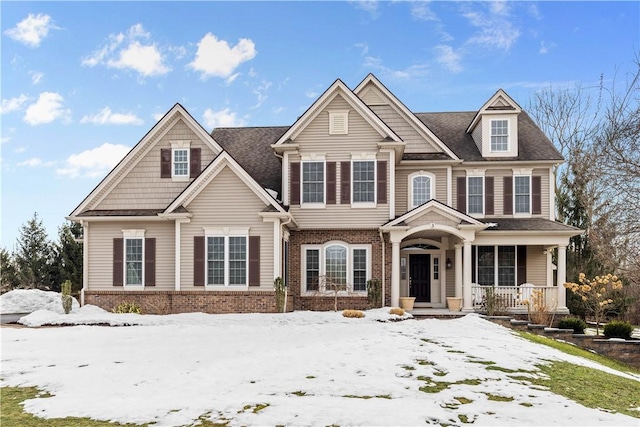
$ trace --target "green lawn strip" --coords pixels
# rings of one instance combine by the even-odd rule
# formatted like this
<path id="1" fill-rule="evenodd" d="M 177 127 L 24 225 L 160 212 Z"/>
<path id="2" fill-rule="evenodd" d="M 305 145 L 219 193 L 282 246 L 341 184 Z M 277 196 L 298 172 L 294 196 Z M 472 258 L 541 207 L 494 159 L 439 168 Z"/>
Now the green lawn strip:
<path id="1" fill-rule="evenodd" d="M 518 332 L 519 335 L 527 340 L 555 348 L 568 354 L 585 358 L 596 362 L 607 367 L 623 372 L 628 373 L 640 374 L 640 369 L 634 367 L 599 354 L 591 352 L 583 348 L 553 339 L 525 332 Z"/>
<path id="2" fill-rule="evenodd" d="M 148 424 L 123 424 L 106 421 L 98 421 L 87 418 L 68 417 L 47 419 L 36 417 L 30 413 L 26 413 L 21 403 L 26 400 L 38 397 L 51 397 L 41 393 L 41 391 L 34 387 L 2 387 L 0 390 L 0 425 L 3 427 L 24 427 L 28 426 L 49 427 L 98 427 L 107 426 L 111 427 L 124 426 L 148 426 Z"/>
<path id="3" fill-rule="evenodd" d="M 386 399 L 392 399 L 391 395 L 384 394 L 386 395 L 377 395 L 373 396 L 367 395 L 343 395 L 342 397 L 348 398 L 367 399 L 377 398 Z"/>

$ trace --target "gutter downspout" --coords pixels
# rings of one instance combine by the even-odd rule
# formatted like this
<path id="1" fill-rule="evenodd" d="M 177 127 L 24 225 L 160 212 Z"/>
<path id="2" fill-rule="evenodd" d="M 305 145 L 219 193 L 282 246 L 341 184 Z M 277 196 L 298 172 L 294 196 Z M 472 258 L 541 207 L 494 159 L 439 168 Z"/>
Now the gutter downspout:
<path id="1" fill-rule="evenodd" d="M 281 243 L 282 239 L 284 226 L 290 224 L 293 219 L 293 218 L 290 214 L 289 217 L 285 222 L 281 222 L 280 227 L 280 235 L 279 237 Z M 288 288 L 288 282 L 286 287 L 285 285 L 285 298 L 283 308 L 283 313 L 286 313 L 287 311 Z M 288 263 L 288 260 L 284 261 Z M 281 273 L 284 274 L 284 271 Z"/>
<path id="2" fill-rule="evenodd" d="M 381 249 L 382 257 L 382 278 L 381 283 L 382 303 L 382 307 L 384 307 L 386 298 L 385 295 L 385 279 L 386 275 L 385 268 L 386 263 L 385 252 L 385 244 L 382 229 L 379 228 L 379 234 L 381 242 L 381 246 L 382 250 Z"/>

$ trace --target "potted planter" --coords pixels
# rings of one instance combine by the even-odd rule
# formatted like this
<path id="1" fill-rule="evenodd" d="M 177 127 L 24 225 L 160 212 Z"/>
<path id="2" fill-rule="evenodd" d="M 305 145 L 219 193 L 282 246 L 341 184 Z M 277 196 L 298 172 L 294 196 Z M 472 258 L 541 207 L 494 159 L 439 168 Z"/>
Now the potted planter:
<path id="1" fill-rule="evenodd" d="M 400 297 L 400 304 L 402 308 L 406 311 L 412 311 L 414 307 L 415 297 Z"/>
<path id="2" fill-rule="evenodd" d="M 452 311 L 457 312 L 461 310 L 462 304 L 462 298 L 460 297 L 448 297 L 446 298 L 447 302 L 447 305 L 450 311 Z"/>

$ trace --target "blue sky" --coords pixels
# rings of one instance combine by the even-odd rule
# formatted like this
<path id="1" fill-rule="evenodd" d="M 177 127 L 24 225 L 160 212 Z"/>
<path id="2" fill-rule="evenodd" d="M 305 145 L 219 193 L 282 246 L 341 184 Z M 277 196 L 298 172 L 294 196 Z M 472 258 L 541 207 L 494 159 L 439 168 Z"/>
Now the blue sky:
<path id="1" fill-rule="evenodd" d="M 291 125 L 337 77 L 353 88 L 371 71 L 414 112 L 476 110 L 499 88 L 503 88 L 526 110 L 531 95 L 542 88 L 597 87 L 599 79 L 622 81 L 640 47 L 640 2 L 403 2 L 397 1 L 305 2 L 2 2 L 1 7 L 1 158 L 2 202 L 1 247 L 13 249 L 21 226 L 37 211 L 53 240 L 65 218 L 113 167 L 177 101 L 183 105 L 207 130 L 220 126 Z"/>

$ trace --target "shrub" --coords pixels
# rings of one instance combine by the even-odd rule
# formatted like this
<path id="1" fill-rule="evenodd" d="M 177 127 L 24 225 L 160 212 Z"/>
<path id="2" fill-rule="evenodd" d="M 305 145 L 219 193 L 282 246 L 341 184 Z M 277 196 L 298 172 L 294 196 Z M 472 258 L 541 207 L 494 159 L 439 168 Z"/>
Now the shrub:
<path id="1" fill-rule="evenodd" d="M 119 304 L 113 309 L 113 313 L 123 314 L 130 313 L 137 314 L 141 314 L 141 309 L 139 305 L 135 302 L 132 302 L 124 301 Z"/>
<path id="2" fill-rule="evenodd" d="M 587 326 L 586 322 L 579 318 L 573 317 L 568 317 L 559 321 L 559 328 L 564 329 L 573 329 L 575 334 L 584 334 L 584 330 L 585 330 Z"/>
<path id="3" fill-rule="evenodd" d="M 281 277 L 277 277 L 274 281 L 274 286 L 276 302 L 276 311 L 279 313 L 283 313 L 286 308 L 286 303 L 287 289 L 283 279 Z"/>
<path id="4" fill-rule="evenodd" d="M 363 311 L 357 310 L 344 310 L 342 314 L 344 316 L 342 317 L 353 318 L 361 318 L 365 317 L 365 315 Z"/>
<path id="5" fill-rule="evenodd" d="M 382 282 L 378 279 L 372 279 L 367 282 L 367 296 L 369 308 L 377 308 L 382 307 Z"/>
<path id="6" fill-rule="evenodd" d="M 72 308 L 72 304 L 73 300 L 71 294 L 72 282 L 69 280 L 64 281 L 61 286 L 62 300 L 62 304 L 65 314 L 69 314 Z"/>
<path id="7" fill-rule="evenodd" d="M 389 314 L 394 314 L 399 316 L 403 316 L 405 314 L 405 310 L 402 308 L 398 307 L 394 307 L 389 310 Z"/>
<path id="8" fill-rule="evenodd" d="M 604 327 L 604 336 L 608 338 L 617 338 L 630 339 L 633 331 L 633 326 L 629 322 L 619 321 L 609 321 Z"/>

